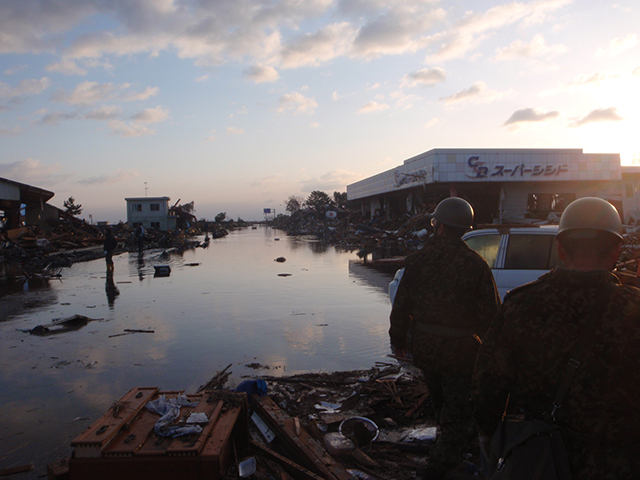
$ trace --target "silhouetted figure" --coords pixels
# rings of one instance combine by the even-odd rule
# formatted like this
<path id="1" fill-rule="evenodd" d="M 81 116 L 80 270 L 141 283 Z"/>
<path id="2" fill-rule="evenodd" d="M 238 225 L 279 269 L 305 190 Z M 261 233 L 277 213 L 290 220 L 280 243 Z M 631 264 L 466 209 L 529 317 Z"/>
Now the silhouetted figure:
<path id="1" fill-rule="evenodd" d="M 144 244 L 144 237 L 145 231 L 143 226 L 139 225 L 136 230 L 135 233 L 136 244 L 137 244 L 139 254 L 143 254 Z"/>
<path id="2" fill-rule="evenodd" d="M 114 236 L 111 228 L 107 226 L 105 233 L 104 248 L 106 264 L 107 268 L 107 272 L 113 272 L 114 268 L 113 258 L 113 253 L 116 247 L 118 242 Z"/>

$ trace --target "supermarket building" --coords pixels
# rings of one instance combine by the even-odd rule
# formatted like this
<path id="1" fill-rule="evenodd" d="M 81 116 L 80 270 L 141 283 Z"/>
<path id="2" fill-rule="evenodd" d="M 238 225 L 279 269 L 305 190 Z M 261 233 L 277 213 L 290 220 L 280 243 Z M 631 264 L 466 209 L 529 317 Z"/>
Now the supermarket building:
<path id="1" fill-rule="evenodd" d="M 556 221 L 565 206 L 577 198 L 595 196 L 606 199 L 618 209 L 625 225 L 640 225 L 640 166 L 621 166 L 619 154 L 588 154 L 579 149 L 433 149 L 406 160 L 400 166 L 346 186 L 348 201 L 362 201 L 363 213 L 372 217 L 379 215 L 386 219 L 432 211 L 441 199 L 451 196 L 463 197 L 471 203 L 476 213 L 476 223 L 535 223 L 547 220 Z"/>

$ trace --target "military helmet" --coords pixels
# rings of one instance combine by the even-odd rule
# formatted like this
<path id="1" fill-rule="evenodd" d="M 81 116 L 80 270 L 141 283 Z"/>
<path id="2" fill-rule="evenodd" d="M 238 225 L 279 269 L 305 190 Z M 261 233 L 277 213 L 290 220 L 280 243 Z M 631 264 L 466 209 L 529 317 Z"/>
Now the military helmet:
<path id="1" fill-rule="evenodd" d="M 450 197 L 441 201 L 436 207 L 432 215 L 438 222 L 452 227 L 468 229 L 472 228 L 474 217 L 474 212 L 472 207 L 468 202 L 461 198 L 457 197 Z"/>
<path id="2" fill-rule="evenodd" d="M 577 236 L 586 237 L 595 233 L 594 231 L 604 231 L 615 235 L 621 239 L 623 238 L 623 229 L 620 217 L 615 207 L 610 203 L 603 199 L 595 197 L 584 197 L 576 200 L 569 204 L 565 209 L 561 217 L 559 224 L 558 235 L 562 234 L 566 232 L 580 230 L 583 234 L 576 232 Z"/>

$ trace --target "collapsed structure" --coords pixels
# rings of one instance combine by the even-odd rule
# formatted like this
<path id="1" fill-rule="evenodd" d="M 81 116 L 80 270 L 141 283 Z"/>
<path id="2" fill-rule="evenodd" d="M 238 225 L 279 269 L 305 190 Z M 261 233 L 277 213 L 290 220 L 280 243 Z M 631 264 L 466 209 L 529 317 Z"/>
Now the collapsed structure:
<path id="1" fill-rule="evenodd" d="M 634 225 L 640 221 L 640 166 L 622 166 L 619 154 L 588 154 L 579 149 L 433 149 L 406 160 L 399 166 L 347 186 L 348 201 L 361 201 L 363 213 L 373 218 L 377 216 L 387 219 L 401 215 L 423 213 L 442 199 L 451 196 L 458 196 L 466 199 L 474 206 L 477 223 L 527 223 L 558 218 L 566 205 L 577 198 L 592 196 L 604 198 L 617 208 L 625 224 Z"/>

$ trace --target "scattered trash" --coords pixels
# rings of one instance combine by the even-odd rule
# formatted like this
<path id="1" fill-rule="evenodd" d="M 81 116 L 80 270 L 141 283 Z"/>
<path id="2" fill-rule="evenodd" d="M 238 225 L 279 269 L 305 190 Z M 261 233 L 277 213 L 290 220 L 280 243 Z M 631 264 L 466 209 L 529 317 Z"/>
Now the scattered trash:
<path id="1" fill-rule="evenodd" d="M 43 325 L 39 325 L 31 329 L 17 329 L 20 331 L 34 335 L 45 336 L 69 332 L 77 330 L 87 325 L 91 321 L 103 320 L 102 318 L 96 319 L 91 318 L 81 315 L 74 315 L 69 317 L 53 320 L 51 323 Z"/>
<path id="2" fill-rule="evenodd" d="M 256 472 L 256 468 L 257 466 L 255 457 L 251 457 L 239 463 L 238 468 L 239 476 L 242 478 L 248 477 L 252 475 Z"/>
<path id="3" fill-rule="evenodd" d="M 168 265 L 154 265 L 155 272 L 154 276 L 157 277 L 165 277 L 170 275 L 171 271 L 171 267 Z"/>
<path id="4" fill-rule="evenodd" d="M 279 273 L 278 276 L 283 277 L 288 277 L 293 275 L 289 273 L 288 273 Z"/>
<path id="5" fill-rule="evenodd" d="M 379 427 L 371 420 L 364 417 L 351 417 L 340 423 L 339 432 L 349 438 L 355 441 L 358 446 L 369 444 L 377 439 L 379 435 Z"/>
<path id="6" fill-rule="evenodd" d="M 180 416 L 180 407 L 195 407 L 197 404 L 190 401 L 186 395 L 179 394 L 176 398 L 167 398 L 163 394 L 157 400 L 151 401 L 146 404 L 146 408 L 151 411 L 162 416 L 156 423 L 154 427 L 154 432 L 159 436 L 175 438 L 179 436 L 202 432 L 202 427 L 195 425 L 182 427 L 172 425 Z"/>
<path id="7" fill-rule="evenodd" d="M 274 260 L 275 261 L 281 263 L 286 262 L 286 258 L 284 257 L 279 257 Z"/>
<path id="8" fill-rule="evenodd" d="M 352 440 L 341 433 L 327 433 L 324 437 L 324 444 L 330 454 L 335 455 L 341 455 L 356 448 L 355 444 Z"/>
<path id="9" fill-rule="evenodd" d="M 406 435 L 401 441 L 406 442 L 422 442 L 431 443 L 435 442 L 437 435 L 437 427 L 423 427 L 409 430 Z"/>

